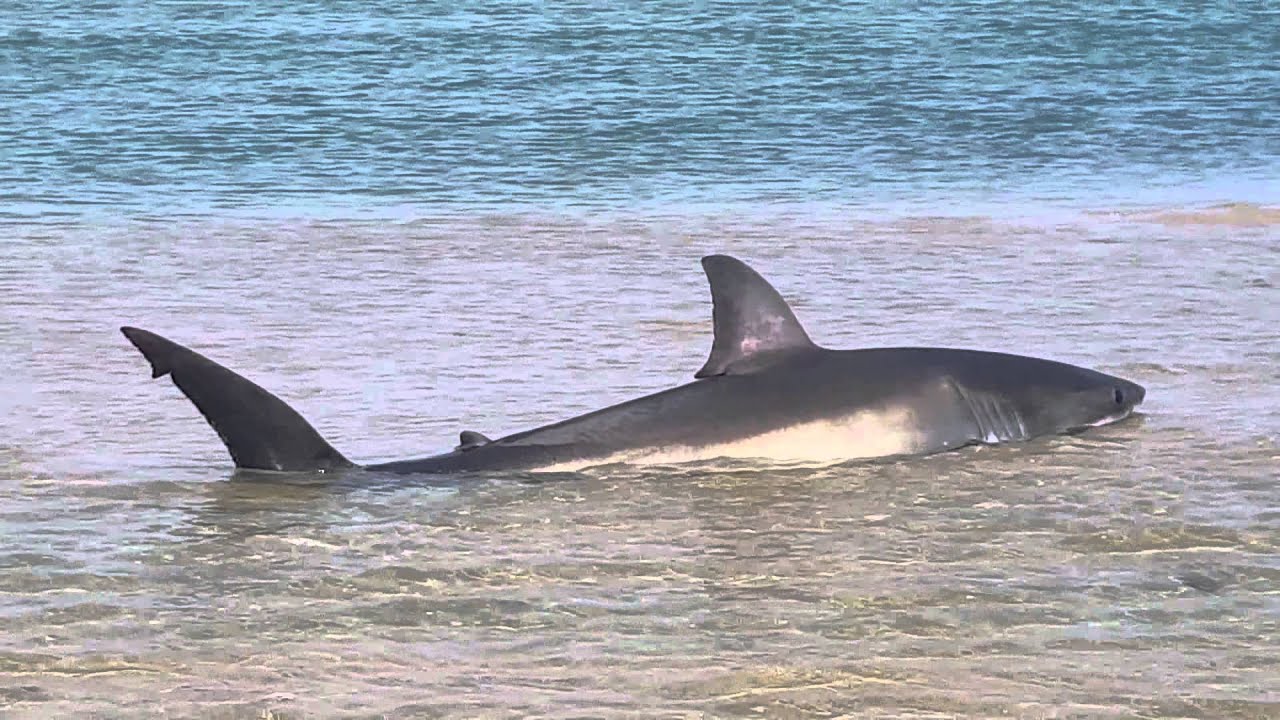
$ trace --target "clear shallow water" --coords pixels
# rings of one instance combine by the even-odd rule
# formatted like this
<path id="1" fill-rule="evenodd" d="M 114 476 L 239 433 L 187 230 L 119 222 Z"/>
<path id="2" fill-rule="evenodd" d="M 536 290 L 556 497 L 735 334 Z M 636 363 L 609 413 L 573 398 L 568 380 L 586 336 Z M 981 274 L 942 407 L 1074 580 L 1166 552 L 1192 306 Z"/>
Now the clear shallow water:
<path id="1" fill-rule="evenodd" d="M 925 10 L 889 2 L 852 10 L 816 3 L 755 7 L 726 3 L 378 3 L 16 3 L 0 12 L 0 539 L 0 713 L 9 716 L 283 716 L 1276 717 L 1280 707 L 1279 262 L 1280 16 L 1265 3 L 1131 3 L 1122 11 L 1080 3 L 960 2 Z M 709 350 L 710 303 L 697 260 L 708 251 L 737 253 L 777 283 L 817 341 L 836 347 L 906 344 L 960 345 L 1054 357 L 1133 378 L 1149 387 L 1144 417 L 1076 437 L 897 462 L 805 469 L 728 464 L 657 468 L 606 467 L 563 477 L 496 476 L 422 484 L 277 485 L 234 479 L 217 438 L 168 381 L 155 381 L 115 328 L 134 323 L 190 344 L 277 391 L 356 460 L 394 459 L 452 447 L 461 428 L 503 434 L 687 381 Z"/>
<path id="2" fill-rule="evenodd" d="M 779 216 L 768 222 L 719 217 L 574 219 L 519 215 L 397 223 L 218 221 L 25 228 L 0 255 L 6 404 L 0 416 L 0 697 L 13 715 L 304 715 L 775 716 L 1272 717 L 1280 708 L 1280 498 L 1275 487 L 1280 422 L 1277 230 L 1256 207 L 1034 225 L 975 219 L 906 218 L 890 222 Z M 289 398 L 341 450 L 358 459 L 391 458 L 451 447 L 460 427 L 498 433 L 555 419 L 687 380 L 709 348 L 709 300 L 696 258 L 713 249 L 746 257 L 780 287 L 816 339 L 831 346 L 923 343 L 991 348 L 1062 358 L 1137 379 L 1150 389 L 1143 417 L 1073 438 L 815 470 L 728 464 L 659 468 L 610 467 L 550 478 L 495 476 L 424 485 L 291 486 L 235 481 L 218 439 L 168 381 L 155 381 L 115 327 L 127 321 L 186 341 Z"/>

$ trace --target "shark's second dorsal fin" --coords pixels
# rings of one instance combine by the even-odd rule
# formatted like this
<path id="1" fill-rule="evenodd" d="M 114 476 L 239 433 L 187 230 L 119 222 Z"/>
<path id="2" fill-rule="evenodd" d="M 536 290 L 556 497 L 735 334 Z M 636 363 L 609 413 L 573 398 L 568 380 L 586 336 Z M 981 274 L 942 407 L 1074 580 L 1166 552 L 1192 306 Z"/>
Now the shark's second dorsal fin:
<path id="1" fill-rule="evenodd" d="M 474 449 L 492 442 L 488 437 L 478 432 L 465 430 L 460 433 L 459 440 L 459 444 L 455 449 L 458 451 L 465 451 Z"/>
<path id="2" fill-rule="evenodd" d="M 714 341 L 709 359 L 694 377 L 699 378 L 729 374 L 743 374 L 758 369 L 768 362 L 767 358 L 780 352 L 816 348 L 786 302 L 773 286 L 745 263 L 725 255 L 712 255 L 703 258 L 702 263 L 710 284 L 713 302 Z"/>

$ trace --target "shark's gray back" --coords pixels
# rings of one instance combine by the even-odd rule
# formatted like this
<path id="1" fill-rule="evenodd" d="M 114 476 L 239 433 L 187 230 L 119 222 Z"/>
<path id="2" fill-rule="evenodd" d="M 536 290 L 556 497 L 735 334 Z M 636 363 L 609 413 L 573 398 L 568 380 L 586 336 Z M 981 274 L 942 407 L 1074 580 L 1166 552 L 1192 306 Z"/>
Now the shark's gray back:
<path id="1" fill-rule="evenodd" d="M 1124 384 L 1131 398 L 1141 399 L 1141 388 L 1101 373 L 1053 361 L 996 352 L 922 347 L 828 350 L 813 343 L 782 296 L 755 271 L 732 257 L 711 255 L 702 261 L 712 289 L 714 330 L 710 356 L 691 383 L 485 443 L 463 443 L 455 453 L 395 465 L 396 469 L 414 468 L 432 471 L 518 467 L 572 467 L 613 460 L 679 461 L 723 456 L 829 460 L 934 452 L 972 443 L 1027 439 L 1107 416 L 1111 388 Z"/>

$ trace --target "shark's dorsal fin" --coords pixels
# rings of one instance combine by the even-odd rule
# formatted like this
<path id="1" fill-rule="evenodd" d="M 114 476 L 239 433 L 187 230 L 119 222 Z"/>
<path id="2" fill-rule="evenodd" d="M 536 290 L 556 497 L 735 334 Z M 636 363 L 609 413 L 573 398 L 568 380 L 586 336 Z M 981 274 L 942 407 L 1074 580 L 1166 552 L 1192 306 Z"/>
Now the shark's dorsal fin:
<path id="1" fill-rule="evenodd" d="M 474 449 L 492 442 L 488 437 L 478 432 L 465 430 L 460 433 L 459 440 L 459 444 L 455 449 L 458 451 L 465 451 Z"/>
<path id="2" fill-rule="evenodd" d="M 713 302 L 714 337 L 712 350 L 706 363 L 694 376 L 700 378 L 729 374 L 744 374 L 761 368 L 780 352 L 816 348 L 786 302 L 773 286 L 745 263 L 725 255 L 711 255 L 703 258 L 702 263 L 710 284 Z"/>

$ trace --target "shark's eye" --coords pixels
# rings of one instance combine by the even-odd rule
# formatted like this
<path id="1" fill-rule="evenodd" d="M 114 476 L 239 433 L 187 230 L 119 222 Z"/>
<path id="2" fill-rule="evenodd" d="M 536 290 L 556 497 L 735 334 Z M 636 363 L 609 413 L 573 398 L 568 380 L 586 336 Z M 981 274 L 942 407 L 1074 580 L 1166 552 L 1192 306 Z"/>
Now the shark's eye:
<path id="1" fill-rule="evenodd" d="M 1122 390 L 1118 388 L 1113 390 L 1113 394 L 1114 400 L 1117 405 L 1123 405 L 1125 400 L 1124 394 Z"/>

